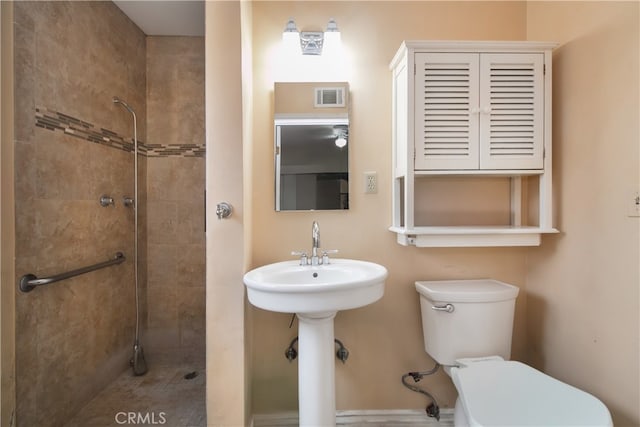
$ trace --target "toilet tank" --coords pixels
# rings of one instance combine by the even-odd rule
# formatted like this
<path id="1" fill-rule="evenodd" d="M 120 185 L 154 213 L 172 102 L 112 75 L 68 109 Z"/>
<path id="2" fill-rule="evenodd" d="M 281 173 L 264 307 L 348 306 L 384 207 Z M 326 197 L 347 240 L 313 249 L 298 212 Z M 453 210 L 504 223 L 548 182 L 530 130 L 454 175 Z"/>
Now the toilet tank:
<path id="1" fill-rule="evenodd" d="M 420 281 L 415 283 L 416 289 L 420 295 L 420 302 L 425 350 L 434 360 L 442 365 L 454 365 L 457 358 L 500 356 L 506 360 L 510 359 L 515 302 L 519 289 L 512 285 L 489 279 L 470 280 Z"/>

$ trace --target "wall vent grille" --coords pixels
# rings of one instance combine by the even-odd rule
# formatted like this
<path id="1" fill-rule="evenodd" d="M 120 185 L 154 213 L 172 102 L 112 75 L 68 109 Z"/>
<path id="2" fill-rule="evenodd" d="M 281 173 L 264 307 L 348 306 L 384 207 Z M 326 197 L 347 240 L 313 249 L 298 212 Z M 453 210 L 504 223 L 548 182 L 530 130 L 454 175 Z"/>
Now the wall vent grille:
<path id="1" fill-rule="evenodd" d="M 315 100 L 314 105 L 316 108 L 339 107 L 345 107 L 345 87 L 323 87 L 321 88 L 315 88 Z"/>

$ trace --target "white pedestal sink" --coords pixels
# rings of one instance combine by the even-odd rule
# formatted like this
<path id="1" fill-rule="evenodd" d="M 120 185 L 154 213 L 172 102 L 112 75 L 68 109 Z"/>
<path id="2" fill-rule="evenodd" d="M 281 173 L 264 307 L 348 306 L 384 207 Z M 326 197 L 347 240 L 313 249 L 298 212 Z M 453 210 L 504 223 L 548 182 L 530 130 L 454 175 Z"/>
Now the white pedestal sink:
<path id="1" fill-rule="evenodd" d="M 377 264 L 363 261 L 344 259 L 332 259 L 328 265 L 300 265 L 298 261 L 288 261 L 276 263 L 257 268 L 245 274 L 244 282 L 247 287 L 248 299 L 254 306 L 271 311 L 297 314 L 299 321 L 298 341 L 299 357 L 299 426 L 335 426 L 335 396 L 334 319 L 337 311 L 361 307 L 373 303 L 383 296 L 387 269 Z"/>

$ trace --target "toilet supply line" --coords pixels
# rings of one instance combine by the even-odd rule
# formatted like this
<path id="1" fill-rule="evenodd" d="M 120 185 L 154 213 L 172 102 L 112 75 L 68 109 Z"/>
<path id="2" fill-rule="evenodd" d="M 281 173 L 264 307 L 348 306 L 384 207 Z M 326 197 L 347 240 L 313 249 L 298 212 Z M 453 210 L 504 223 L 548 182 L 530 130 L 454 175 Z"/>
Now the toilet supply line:
<path id="1" fill-rule="evenodd" d="M 419 372 L 409 372 L 403 375 L 401 380 L 403 385 L 409 389 L 415 392 L 423 394 L 429 398 L 431 402 L 425 409 L 427 416 L 434 418 L 439 421 L 440 419 L 440 414 L 439 407 L 434 396 L 425 390 L 421 388 L 406 382 L 407 377 L 411 377 L 415 383 L 419 382 L 424 376 L 432 375 L 438 371 L 441 365 L 437 362 L 431 370 Z"/>

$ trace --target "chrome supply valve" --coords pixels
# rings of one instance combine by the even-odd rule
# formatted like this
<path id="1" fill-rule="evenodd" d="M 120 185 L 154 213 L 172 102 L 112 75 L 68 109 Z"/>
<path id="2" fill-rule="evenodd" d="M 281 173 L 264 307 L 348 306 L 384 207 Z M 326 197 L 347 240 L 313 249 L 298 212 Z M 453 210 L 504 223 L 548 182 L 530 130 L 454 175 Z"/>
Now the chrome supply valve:
<path id="1" fill-rule="evenodd" d="M 345 363 L 349 356 L 349 352 L 345 347 L 341 341 L 337 339 L 334 339 L 334 342 L 339 348 L 336 353 L 336 357 L 343 362 L 343 365 Z"/>

